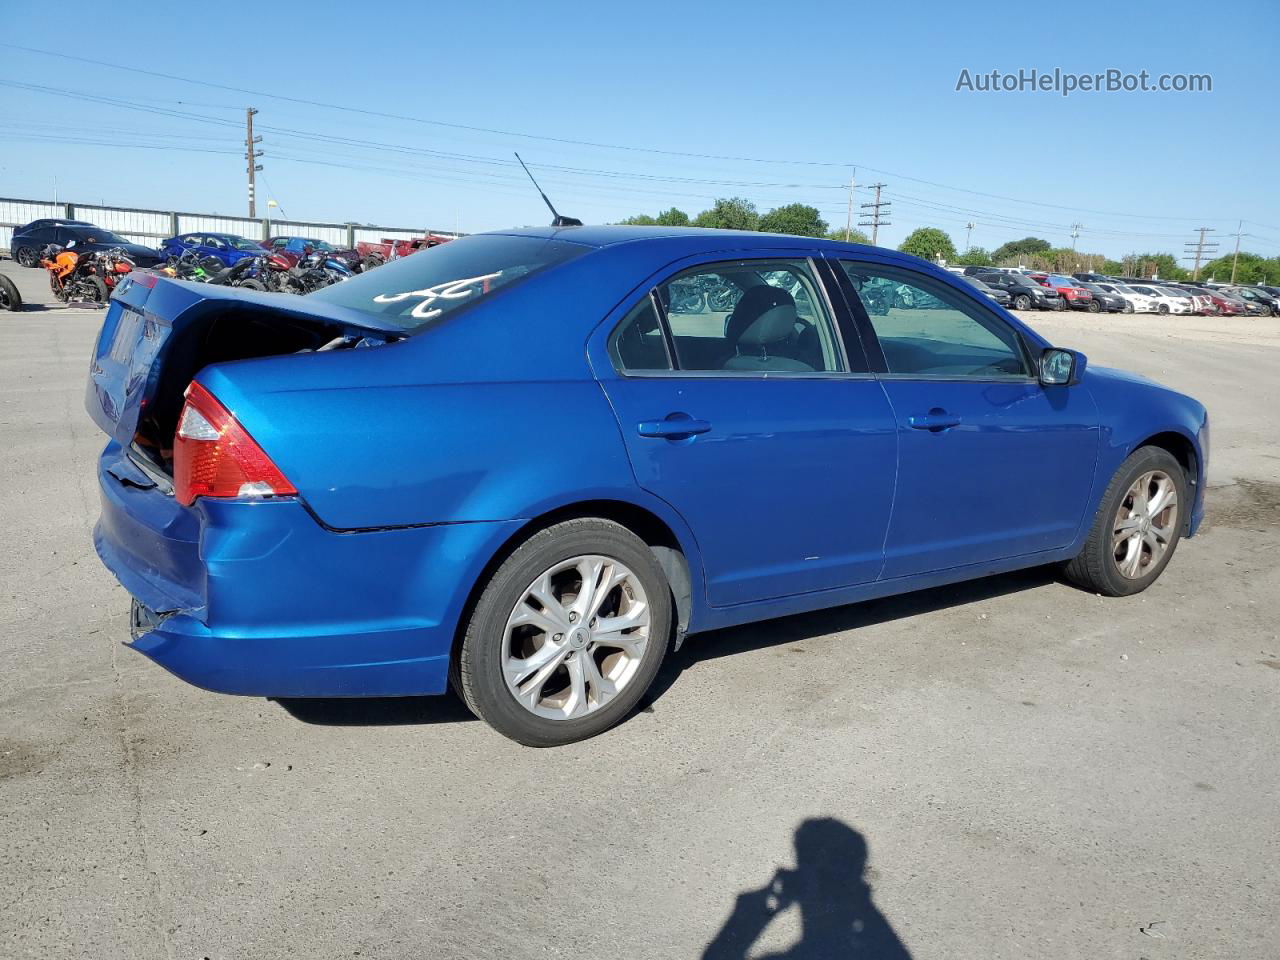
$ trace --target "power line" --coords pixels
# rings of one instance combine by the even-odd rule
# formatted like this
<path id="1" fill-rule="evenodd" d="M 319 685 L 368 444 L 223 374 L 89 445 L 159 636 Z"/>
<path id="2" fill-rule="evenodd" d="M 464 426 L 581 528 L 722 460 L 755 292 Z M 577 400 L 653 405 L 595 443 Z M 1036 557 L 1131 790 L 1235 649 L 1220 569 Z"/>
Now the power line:
<path id="1" fill-rule="evenodd" d="M 58 52 L 9 43 L 0 43 L 2 47 L 180 82 L 306 106 L 479 133 L 584 147 L 680 157 L 738 162 L 819 167 L 846 167 L 847 163 L 813 160 L 763 158 L 669 150 L 659 148 L 607 143 L 535 134 L 450 122 L 343 105 L 251 89 Z M 1212 219 L 1104 211 L 1007 196 L 950 185 L 880 169 L 859 163 L 866 169 L 912 182 L 1004 201 L 1100 215 L 1150 220 L 1184 221 L 1194 219 Z"/>

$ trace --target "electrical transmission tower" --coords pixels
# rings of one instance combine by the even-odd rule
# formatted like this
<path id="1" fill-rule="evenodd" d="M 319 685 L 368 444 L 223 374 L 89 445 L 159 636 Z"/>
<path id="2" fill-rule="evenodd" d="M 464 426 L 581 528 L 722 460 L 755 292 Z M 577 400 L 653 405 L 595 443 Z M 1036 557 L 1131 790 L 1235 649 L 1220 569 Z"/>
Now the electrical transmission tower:
<path id="1" fill-rule="evenodd" d="M 1197 229 L 1198 239 L 1188 242 L 1185 247 L 1183 260 L 1194 260 L 1193 271 L 1193 280 L 1198 280 L 1199 269 L 1204 259 L 1212 259 L 1212 256 L 1206 258 L 1206 254 L 1213 255 L 1217 249 L 1218 245 L 1217 241 L 1205 239 L 1207 234 L 1214 232 L 1213 228 L 1202 227 Z"/>
<path id="2" fill-rule="evenodd" d="M 872 227 L 871 243 L 874 247 L 877 243 L 878 228 L 882 225 L 891 225 L 891 221 L 884 219 L 892 212 L 888 209 L 893 201 L 881 201 L 881 189 L 887 185 L 883 183 L 877 183 L 869 186 L 875 190 L 875 202 L 860 204 L 861 208 L 870 211 L 860 214 L 859 227 L 868 226 Z"/>

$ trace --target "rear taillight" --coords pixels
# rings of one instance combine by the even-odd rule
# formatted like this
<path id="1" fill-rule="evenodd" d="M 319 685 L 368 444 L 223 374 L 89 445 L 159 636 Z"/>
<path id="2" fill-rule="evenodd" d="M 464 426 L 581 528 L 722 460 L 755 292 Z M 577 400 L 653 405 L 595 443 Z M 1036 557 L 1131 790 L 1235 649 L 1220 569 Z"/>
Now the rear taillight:
<path id="1" fill-rule="evenodd" d="M 192 382 L 188 388 L 175 437 L 174 450 L 174 486 L 176 499 L 185 506 L 200 496 L 222 498 L 275 496 L 297 494 L 295 489 L 261 448 L 219 401 L 198 383 Z"/>

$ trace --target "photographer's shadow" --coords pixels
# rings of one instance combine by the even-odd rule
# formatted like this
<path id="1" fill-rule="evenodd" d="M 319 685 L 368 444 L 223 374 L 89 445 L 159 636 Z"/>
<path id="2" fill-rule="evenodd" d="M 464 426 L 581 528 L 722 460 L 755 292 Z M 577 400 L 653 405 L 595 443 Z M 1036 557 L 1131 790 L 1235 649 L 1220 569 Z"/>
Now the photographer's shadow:
<path id="1" fill-rule="evenodd" d="M 911 960 L 908 951 L 873 902 L 871 889 L 864 876 L 868 852 L 863 835 L 835 818 L 807 819 L 797 828 L 794 839 L 796 863 L 794 870 L 779 870 L 764 887 L 739 894 L 730 915 L 703 953 L 703 960 L 743 960 L 777 914 L 794 907 L 800 911 L 802 938 L 784 953 L 771 953 L 761 960 L 833 960 L 839 958 L 878 960 Z"/>

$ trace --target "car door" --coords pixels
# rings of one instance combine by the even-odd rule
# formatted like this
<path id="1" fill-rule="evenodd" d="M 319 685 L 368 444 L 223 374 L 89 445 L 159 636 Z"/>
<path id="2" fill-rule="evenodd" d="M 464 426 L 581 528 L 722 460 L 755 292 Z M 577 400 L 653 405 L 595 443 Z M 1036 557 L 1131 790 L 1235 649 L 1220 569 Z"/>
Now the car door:
<path id="1" fill-rule="evenodd" d="M 813 261 L 793 250 L 770 256 L 683 264 L 654 279 L 615 311 L 592 342 L 592 364 L 614 409 L 638 484 L 674 507 L 692 529 L 702 556 L 708 603 L 719 607 L 870 582 L 880 574 L 896 469 L 896 429 L 884 392 L 869 371 L 858 339 L 846 344 Z"/>
<path id="2" fill-rule="evenodd" d="M 885 579 L 1046 552 L 1069 545 L 1079 530 L 1091 488 L 1099 444 L 1097 409 L 1087 390 L 1065 386 L 1042 387 L 1035 375 L 1037 361 L 1020 331 L 995 309 L 939 278 L 884 259 L 840 259 L 839 280 L 864 336 L 872 369 L 877 372 L 892 406 L 900 438 L 897 494 L 886 542 Z"/>

